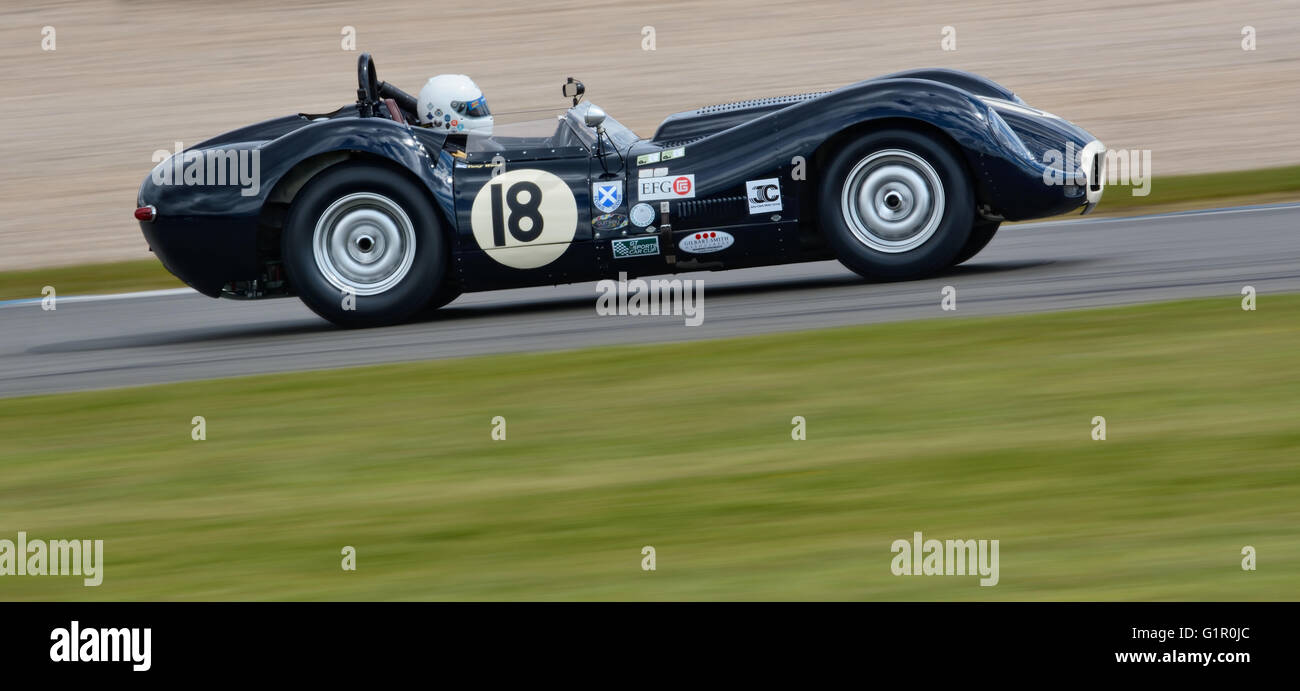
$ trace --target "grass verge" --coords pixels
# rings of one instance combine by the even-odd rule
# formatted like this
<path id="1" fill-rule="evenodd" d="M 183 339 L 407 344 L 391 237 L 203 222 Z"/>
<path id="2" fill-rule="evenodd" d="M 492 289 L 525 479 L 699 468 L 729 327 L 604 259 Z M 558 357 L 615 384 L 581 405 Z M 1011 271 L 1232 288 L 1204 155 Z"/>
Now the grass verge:
<path id="1" fill-rule="evenodd" d="M 696 343 L 488 357 L 0 400 L 0 537 L 105 539 L 104 585 L 84 588 L 79 578 L 0 576 L 0 599 L 432 599 L 1293 600 L 1300 591 L 1300 359 L 1300 296 L 1262 296 L 1257 312 L 1243 312 L 1234 297 L 1125 308 L 972 320 L 942 319 Z M 976 577 L 893 577 L 890 544 L 917 531 L 936 539 L 1000 539 L 1000 584 L 981 588 Z M 342 572 L 340 549 L 356 547 L 358 570 Z M 1239 567 L 1245 544 L 1258 550 L 1258 571 Z M 642 547 L 657 549 L 657 571 L 641 571 Z M 807 441 L 790 439 L 794 415 L 807 419 Z M 191 440 L 192 417 L 206 418 L 206 441 Z M 1106 417 L 1108 439 L 1092 440 L 1093 416 Z M 506 419 L 506 440 L 490 439 L 495 415 Z"/>
<path id="2" fill-rule="evenodd" d="M 41 298 L 44 286 L 53 286 L 58 296 L 85 294 L 102 294 L 185 287 L 183 283 L 173 276 L 155 258 L 122 262 L 88 264 L 6 272 L 0 273 L 0 300 L 31 298 Z"/>
<path id="3" fill-rule="evenodd" d="M 1147 196 L 1133 196 L 1134 186 L 1114 185 L 1108 186 L 1096 210 L 1096 214 L 1117 216 L 1218 207 L 1300 201 L 1300 165 L 1235 172 L 1171 176 L 1153 179 Z"/>

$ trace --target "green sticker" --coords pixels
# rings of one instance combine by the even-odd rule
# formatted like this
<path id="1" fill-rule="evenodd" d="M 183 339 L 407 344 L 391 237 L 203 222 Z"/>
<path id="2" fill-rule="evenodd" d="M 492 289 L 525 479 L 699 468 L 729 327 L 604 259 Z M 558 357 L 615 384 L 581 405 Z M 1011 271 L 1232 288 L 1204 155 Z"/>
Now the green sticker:
<path id="1" fill-rule="evenodd" d="M 641 237 L 628 239 L 617 239 L 612 241 L 613 258 L 627 258 L 641 256 L 659 255 L 658 237 Z"/>

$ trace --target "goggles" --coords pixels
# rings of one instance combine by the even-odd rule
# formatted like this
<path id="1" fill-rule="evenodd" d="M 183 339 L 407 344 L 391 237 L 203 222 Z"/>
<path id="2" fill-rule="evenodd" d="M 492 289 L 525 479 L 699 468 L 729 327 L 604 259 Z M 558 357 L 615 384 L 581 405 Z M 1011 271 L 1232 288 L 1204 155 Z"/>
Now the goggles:
<path id="1" fill-rule="evenodd" d="M 478 98 L 468 101 L 452 101 L 450 105 L 452 109 L 460 115 L 472 117 L 479 117 L 491 115 L 487 104 L 485 96 L 480 95 Z"/>

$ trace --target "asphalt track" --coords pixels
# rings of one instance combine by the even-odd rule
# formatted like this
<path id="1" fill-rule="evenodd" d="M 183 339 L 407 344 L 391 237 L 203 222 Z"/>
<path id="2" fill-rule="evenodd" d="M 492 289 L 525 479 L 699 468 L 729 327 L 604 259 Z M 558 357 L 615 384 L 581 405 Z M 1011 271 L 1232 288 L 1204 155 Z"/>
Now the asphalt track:
<path id="1" fill-rule="evenodd" d="M 464 295 L 429 321 L 381 329 L 341 331 L 318 318 L 295 299 L 243 302 L 216 300 L 183 291 L 110 298 L 60 299 L 56 311 L 43 311 L 38 300 L 0 303 L 0 397 L 276 372 L 503 353 L 693 340 L 919 318 L 960 318 L 998 314 L 1037 312 L 1215 296 L 1238 302 L 1243 285 L 1258 290 L 1260 309 L 1266 309 L 1269 294 L 1300 291 L 1300 204 L 1117 219 L 1084 219 L 1005 227 L 985 251 L 969 263 L 932 279 L 895 283 L 869 283 L 831 262 L 680 276 L 705 281 L 704 317 L 701 326 L 685 326 L 682 316 L 597 316 L 595 283 Z M 949 284 L 957 290 L 957 311 L 941 311 L 941 290 Z"/>

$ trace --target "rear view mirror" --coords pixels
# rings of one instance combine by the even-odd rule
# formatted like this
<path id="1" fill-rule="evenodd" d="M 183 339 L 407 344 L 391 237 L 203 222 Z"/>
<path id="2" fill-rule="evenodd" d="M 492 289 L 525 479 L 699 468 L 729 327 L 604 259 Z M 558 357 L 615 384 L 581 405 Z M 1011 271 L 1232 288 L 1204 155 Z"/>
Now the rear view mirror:
<path id="1" fill-rule="evenodd" d="M 573 99 L 573 105 L 576 106 L 582 98 L 585 92 L 585 87 L 582 82 L 569 77 L 562 87 L 562 93 L 564 97 Z"/>

